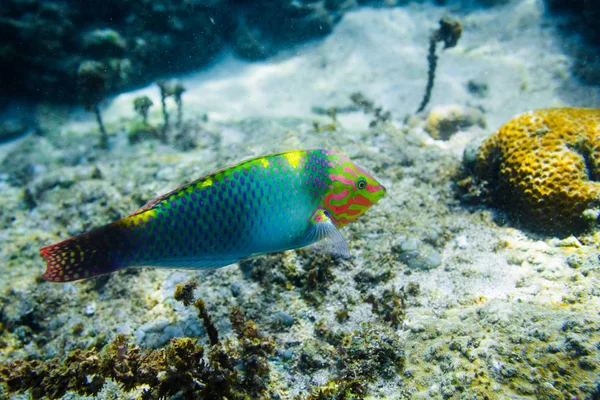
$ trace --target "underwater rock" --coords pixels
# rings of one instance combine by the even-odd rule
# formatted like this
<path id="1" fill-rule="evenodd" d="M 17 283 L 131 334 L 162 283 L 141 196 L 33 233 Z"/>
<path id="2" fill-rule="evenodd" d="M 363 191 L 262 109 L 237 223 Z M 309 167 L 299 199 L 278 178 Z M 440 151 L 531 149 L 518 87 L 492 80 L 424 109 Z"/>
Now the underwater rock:
<path id="1" fill-rule="evenodd" d="M 488 7 L 492 7 L 505 5 L 510 3 L 514 0 L 474 0 L 474 4 L 479 6 Z"/>
<path id="2" fill-rule="evenodd" d="M 278 327 L 291 327 L 295 322 L 295 318 L 286 312 L 281 311 L 274 314 L 273 319 L 273 324 Z"/>
<path id="3" fill-rule="evenodd" d="M 279 49 L 330 33 L 343 14 L 357 4 L 352 0 L 333 0 L 302 2 L 292 0 L 258 1 L 247 7 L 237 2 L 213 1 L 110 2 L 110 6 L 94 7 L 84 2 L 62 2 L 55 0 L 39 2 L 24 2 L 20 0 L 9 0 L 0 9 L 0 27 L 4 41 L 0 51 L 0 97 L 20 96 L 62 102 L 77 101 L 76 76 L 77 65 L 84 59 L 100 62 L 106 66 L 107 92 L 114 93 L 152 80 L 159 75 L 189 71 L 207 65 L 227 42 L 240 57 L 251 59 L 262 59 L 273 54 Z"/>
<path id="4" fill-rule="evenodd" d="M 87 33 L 83 37 L 82 45 L 86 53 L 96 54 L 100 56 L 114 56 L 121 55 L 126 48 L 126 42 L 120 34 L 113 29 L 107 28 L 103 29 L 97 29 Z"/>
<path id="5" fill-rule="evenodd" d="M 398 243 L 392 246 L 392 252 L 398 254 L 398 259 L 406 264 L 410 269 L 421 270 L 428 270 L 436 268 L 440 266 L 442 262 L 442 256 L 438 250 L 416 238 L 400 239 Z"/>
<path id="6" fill-rule="evenodd" d="M 549 14 L 557 16 L 559 21 L 558 28 L 563 31 L 565 37 L 573 39 L 566 42 L 570 52 L 574 55 L 575 61 L 572 67 L 573 74 L 584 81 L 590 84 L 596 84 L 600 83 L 600 75 L 599 71 L 600 59 L 600 54 L 598 46 L 600 46 L 600 25 L 597 23 L 600 18 L 600 9 L 597 2 L 584 0 L 545 0 L 546 8 Z M 586 40 L 581 41 L 580 37 Z M 596 47 L 589 47 L 590 44 Z"/>
<path id="7" fill-rule="evenodd" d="M 172 338 L 174 333 L 178 333 L 181 334 L 181 332 L 172 332 L 176 328 L 170 325 L 169 322 L 163 319 L 156 319 L 158 320 L 148 322 L 140 326 L 135 333 L 136 343 L 145 346 L 143 347 L 158 348 L 167 343 Z"/>
<path id="8" fill-rule="evenodd" d="M 34 164 L 33 165 L 26 154 L 17 153 L 10 157 L 5 158 L 0 164 L 0 169 L 7 171 L 8 182 L 16 186 L 22 186 L 28 184 L 35 176 L 35 172 L 36 168 Z"/>
<path id="9" fill-rule="evenodd" d="M 297 364 L 299 369 L 302 371 L 311 373 L 321 369 L 326 368 L 332 364 L 331 351 L 324 343 L 314 340 L 307 340 L 302 342 L 301 347 L 298 352 L 299 354 Z"/>
<path id="10" fill-rule="evenodd" d="M 584 228 L 590 220 L 582 217 L 583 212 L 599 206 L 600 190 L 600 121 L 600 109 L 563 108 L 530 111 L 520 115 L 508 122 L 483 143 L 477 155 L 474 171 L 478 179 L 485 181 L 497 203 L 506 207 L 524 222 L 542 230 L 570 231 Z"/>
<path id="11" fill-rule="evenodd" d="M 447 140 L 460 130 L 476 125 L 482 128 L 486 128 L 486 121 L 484 115 L 479 109 L 472 107 L 465 107 L 457 105 L 446 105 L 436 107 L 430 112 L 425 123 L 424 129 L 434 138 L 440 140 Z"/>
<path id="12" fill-rule="evenodd" d="M 27 132 L 28 128 L 23 121 L 11 120 L 5 120 L 0 125 L 0 143 L 11 140 L 18 137 L 23 135 Z"/>
<path id="13" fill-rule="evenodd" d="M 600 16 L 600 11 L 596 2 L 585 0 L 545 0 L 548 12 L 558 14 L 563 16 L 567 15 L 573 20 L 569 27 L 579 30 L 583 35 L 593 43 L 600 44 L 600 28 L 597 23 Z"/>
<path id="14" fill-rule="evenodd" d="M 481 98 L 488 97 L 489 93 L 489 89 L 488 85 L 485 81 L 477 79 L 472 79 L 467 82 L 466 86 L 469 93 L 476 97 Z"/>
<path id="15" fill-rule="evenodd" d="M 236 53 L 242 57 L 251 60 L 259 60 L 273 54 L 275 51 L 274 45 L 257 26 L 253 24 L 245 18 L 241 18 L 233 34 L 234 38 L 232 45 Z"/>

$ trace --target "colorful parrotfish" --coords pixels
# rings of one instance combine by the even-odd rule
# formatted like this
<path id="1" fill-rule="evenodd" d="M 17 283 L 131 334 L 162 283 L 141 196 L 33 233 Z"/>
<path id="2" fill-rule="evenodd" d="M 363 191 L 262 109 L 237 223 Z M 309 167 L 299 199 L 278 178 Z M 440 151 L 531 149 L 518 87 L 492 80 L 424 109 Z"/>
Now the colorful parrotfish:
<path id="1" fill-rule="evenodd" d="M 149 266 L 179 268 L 214 268 L 228 265 L 253 256 L 303 247 L 312 244 L 329 253 L 349 257 L 348 247 L 338 229 L 354 221 L 384 196 L 386 190 L 380 183 L 346 157 L 331 151 L 318 149 L 303 151 L 290 151 L 252 159 L 210 174 L 151 201 L 128 217 L 92 231 L 40 249 L 40 253 L 48 265 L 43 278 L 49 281 L 60 282 L 72 281 L 109 273 L 128 267 Z"/>

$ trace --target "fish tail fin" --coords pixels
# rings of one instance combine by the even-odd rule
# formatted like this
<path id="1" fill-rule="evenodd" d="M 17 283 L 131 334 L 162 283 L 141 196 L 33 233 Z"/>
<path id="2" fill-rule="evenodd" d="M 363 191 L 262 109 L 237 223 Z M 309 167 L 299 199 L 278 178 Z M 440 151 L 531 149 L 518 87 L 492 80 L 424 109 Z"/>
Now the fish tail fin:
<path id="1" fill-rule="evenodd" d="M 120 236 L 120 229 L 117 222 L 95 230 L 40 249 L 40 255 L 46 260 L 46 270 L 42 276 L 45 280 L 53 282 L 64 282 L 73 281 L 110 273 L 120 268 L 114 254 L 115 246 Z"/>

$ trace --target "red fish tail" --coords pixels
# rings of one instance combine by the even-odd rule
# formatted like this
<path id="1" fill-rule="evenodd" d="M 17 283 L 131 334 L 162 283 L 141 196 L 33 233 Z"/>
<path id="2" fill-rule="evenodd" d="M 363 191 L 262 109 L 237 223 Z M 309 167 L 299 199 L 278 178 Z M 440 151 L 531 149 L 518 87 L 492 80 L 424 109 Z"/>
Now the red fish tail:
<path id="1" fill-rule="evenodd" d="M 120 230 L 116 224 L 111 224 L 98 229 L 40 249 L 40 254 L 46 261 L 46 271 L 42 276 L 46 281 L 61 282 L 73 281 L 110 273 L 120 268 L 116 251 L 115 244 L 119 242 Z"/>

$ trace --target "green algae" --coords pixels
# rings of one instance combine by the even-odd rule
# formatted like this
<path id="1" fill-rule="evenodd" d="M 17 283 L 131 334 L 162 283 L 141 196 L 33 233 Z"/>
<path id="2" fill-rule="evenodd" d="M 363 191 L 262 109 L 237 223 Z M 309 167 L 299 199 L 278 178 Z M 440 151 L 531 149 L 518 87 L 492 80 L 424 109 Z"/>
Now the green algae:
<path id="1" fill-rule="evenodd" d="M 143 386 L 142 399 L 161 399 L 177 395 L 183 399 L 202 398 L 217 398 L 246 399 L 266 396 L 269 368 L 267 357 L 273 353 L 274 346 L 271 339 L 261 334 L 253 321 L 247 321 L 241 308 L 232 309 L 230 319 L 238 338 L 238 343 L 230 341 L 224 344 L 218 340 L 218 333 L 202 300 L 197 299 L 194 305 L 204 323 L 211 342 L 206 354 L 204 347 L 197 345 L 194 338 L 174 338 L 165 348 L 156 350 L 143 350 L 138 346 L 129 344 L 124 335 L 119 335 L 100 351 L 93 347 L 88 350 L 77 349 L 68 353 L 64 359 L 54 358 L 48 360 L 20 359 L 7 363 L 0 364 L 0 381 L 10 393 L 28 392 L 33 399 L 48 398 L 60 398 L 69 391 L 82 395 L 97 395 L 108 379 L 118 383 L 126 393 Z M 195 285 L 188 283 L 188 289 Z"/>
<path id="2" fill-rule="evenodd" d="M 270 290 L 282 289 L 287 290 L 299 289 L 303 297 L 307 302 L 316 306 L 322 304 L 326 297 L 329 284 L 335 279 L 332 267 L 341 261 L 331 257 L 308 250 L 298 249 L 295 258 L 288 258 L 282 253 L 258 259 L 242 261 L 239 267 L 249 270 L 252 277 Z"/>

